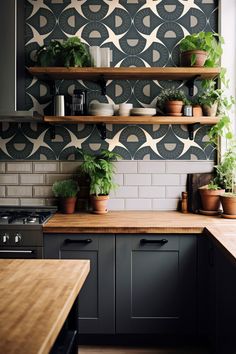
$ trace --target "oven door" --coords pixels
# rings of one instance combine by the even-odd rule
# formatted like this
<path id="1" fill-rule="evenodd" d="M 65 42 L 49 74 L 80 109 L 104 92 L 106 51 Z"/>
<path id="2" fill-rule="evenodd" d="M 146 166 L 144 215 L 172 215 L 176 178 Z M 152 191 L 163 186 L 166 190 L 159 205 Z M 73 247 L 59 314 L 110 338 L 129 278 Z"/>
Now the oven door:
<path id="1" fill-rule="evenodd" d="M 42 259 L 43 257 L 43 248 L 41 247 L 1 247 L 0 250 L 0 258 L 9 259 Z"/>

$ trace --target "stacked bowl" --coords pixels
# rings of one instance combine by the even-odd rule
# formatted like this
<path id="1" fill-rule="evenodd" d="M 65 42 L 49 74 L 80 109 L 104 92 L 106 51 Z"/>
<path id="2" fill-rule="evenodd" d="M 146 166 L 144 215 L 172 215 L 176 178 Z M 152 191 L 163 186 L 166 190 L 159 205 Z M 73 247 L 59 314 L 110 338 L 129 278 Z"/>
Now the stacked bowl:
<path id="1" fill-rule="evenodd" d="M 114 115 L 114 106 L 113 104 L 105 103 L 101 103 L 95 102 L 97 103 L 90 103 L 89 110 L 89 114 L 93 116 L 110 116 Z"/>

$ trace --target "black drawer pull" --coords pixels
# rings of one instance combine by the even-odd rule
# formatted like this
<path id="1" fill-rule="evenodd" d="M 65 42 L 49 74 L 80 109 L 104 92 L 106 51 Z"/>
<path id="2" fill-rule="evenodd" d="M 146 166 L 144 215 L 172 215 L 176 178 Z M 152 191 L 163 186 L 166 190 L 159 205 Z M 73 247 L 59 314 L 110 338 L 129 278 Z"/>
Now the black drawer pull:
<path id="1" fill-rule="evenodd" d="M 168 241 L 167 239 L 156 240 L 142 239 L 141 239 L 140 242 L 140 244 L 158 244 L 163 245 L 169 242 Z"/>
<path id="2" fill-rule="evenodd" d="M 72 239 L 65 239 L 64 243 L 68 244 L 73 243 L 88 244 L 92 242 L 92 239 L 88 239 L 90 238 L 86 239 L 78 239 L 80 240 Z"/>

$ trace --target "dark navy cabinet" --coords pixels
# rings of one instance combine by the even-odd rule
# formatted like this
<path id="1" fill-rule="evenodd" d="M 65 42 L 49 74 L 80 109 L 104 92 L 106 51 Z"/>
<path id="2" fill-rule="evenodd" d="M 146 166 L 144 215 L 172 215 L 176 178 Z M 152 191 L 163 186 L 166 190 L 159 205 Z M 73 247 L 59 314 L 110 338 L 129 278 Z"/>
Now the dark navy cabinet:
<path id="1" fill-rule="evenodd" d="M 209 319 L 209 331 L 212 353 L 217 354 L 236 354 L 236 331 L 235 327 L 236 319 L 236 309 L 235 305 L 236 295 L 236 268 L 235 259 L 225 250 L 214 242 L 210 241 L 210 245 L 209 250 L 211 255 L 210 260 L 209 294 L 209 302 L 210 306 Z"/>
<path id="2" fill-rule="evenodd" d="M 196 236 L 192 235 L 153 235 L 120 235 L 116 237 L 116 333 L 149 333 L 172 334 L 195 334 L 196 330 L 196 325 L 197 265 L 197 257 Z"/>
<path id="3" fill-rule="evenodd" d="M 109 334 L 115 332 L 115 235 L 110 235 L 70 234 L 44 234 L 44 252 L 45 258 L 58 259 L 90 259 L 90 272 L 87 279 L 79 296 L 79 331 L 81 334 L 88 333 L 105 333 Z"/>
<path id="4" fill-rule="evenodd" d="M 74 259 L 91 259 L 91 271 L 79 297 L 79 329 L 81 334 L 133 334 L 137 333 L 150 334 L 154 333 L 167 334 L 195 334 L 196 329 L 197 263 L 196 257 L 197 249 L 195 235 L 161 235 L 157 234 L 147 235 L 100 235 L 78 234 L 44 234 L 44 250 L 45 258 Z"/>

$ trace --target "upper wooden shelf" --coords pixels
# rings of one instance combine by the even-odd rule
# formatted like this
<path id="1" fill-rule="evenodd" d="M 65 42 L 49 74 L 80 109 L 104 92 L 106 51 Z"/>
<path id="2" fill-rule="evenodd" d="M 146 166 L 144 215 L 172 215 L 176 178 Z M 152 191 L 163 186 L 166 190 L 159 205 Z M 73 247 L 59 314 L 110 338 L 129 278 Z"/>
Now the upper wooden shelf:
<path id="1" fill-rule="evenodd" d="M 219 117 L 208 117 L 204 116 L 200 117 L 188 117 L 184 116 L 180 117 L 168 116 L 44 116 L 44 121 L 48 123 L 61 123 L 68 124 L 73 123 L 96 124 L 102 123 L 113 124 L 187 124 L 187 125 L 191 124 L 195 124 L 200 123 L 198 124 L 214 125 L 219 121 Z"/>
<path id="2" fill-rule="evenodd" d="M 222 68 L 188 67 L 114 67 L 110 68 L 104 67 L 100 68 L 88 67 L 79 68 L 69 67 L 29 67 L 28 70 L 32 75 L 44 80 L 68 80 L 79 79 L 83 80 L 96 81 L 100 79 L 109 80 L 189 80 L 197 78 L 198 79 L 213 79 L 218 76 Z"/>

